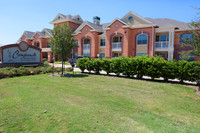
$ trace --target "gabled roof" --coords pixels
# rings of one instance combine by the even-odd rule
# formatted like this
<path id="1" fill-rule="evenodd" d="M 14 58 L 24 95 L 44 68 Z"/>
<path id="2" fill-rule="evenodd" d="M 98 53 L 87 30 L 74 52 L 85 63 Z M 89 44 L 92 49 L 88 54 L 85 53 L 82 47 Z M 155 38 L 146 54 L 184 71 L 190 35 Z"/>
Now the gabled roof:
<path id="1" fill-rule="evenodd" d="M 122 18 L 121 20 L 124 21 L 126 21 L 126 18 L 130 16 L 136 17 L 136 18 L 141 20 L 142 21 L 146 23 L 144 24 L 152 24 L 152 22 L 146 19 L 135 13 L 131 11 L 129 12 L 123 17 Z"/>
<path id="2" fill-rule="evenodd" d="M 44 28 L 42 31 L 44 33 L 45 31 L 46 37 L 52 37 L 52 34 L 51 29 Z"/>
<path id="3" fill-rule="evenodd" d="M 127 25 L 127 23 L 126 23 L 120 19 L 117 18 L 113 20 L 107 27 L 111 26 L 114 22 L 118 20 L 119 21 L 125 25 Z"/>
<path id="4" fill-rule="evenodd" d="M 188 30 L 189 28 L 189 23 L 185 23 L 180 21 L 175 20 L 166 18 L 159 18 L 155 19 L 151 18 L 145 18 L 158 26 L 160 27 L 158 28 L 165 28 L 172 27 L 176 27 L 180 30 Z"/>
<path id="5" fill-rule="evenodd" d="M 32 38 L 33 39 L 36 34 L 39 34 L 39 38 L 44 37 L 43 33 L 38 31 L 36 31 Z"/>
<path id="6" fill-rule="evenodd" d="M 82 23 L 83 21 L 81 17 L 79 16 L 81 15 L 75 15 L 73 16 L 69 14 L 70 15 L 64 15 L 59 13 L 54 19 L 52 22 L 49 23 L 53 24 L 59 22 L 70 20 L 78 23 Z"/>
<path id="7" fill-rule="evenodd" d="M 28 31 L 24 31 L 23 35 L 21 36 L 26 35 L 24 36 L 28 39 L 32 39 L 32 38 L 35 33 L 35 32 Z"/>
<path id="8" fill-rule="evenodd" d="M 75 33 L 81 32 L 82 28 L 86 25 L 88 26 L 93 30 L 99 31 L 100 32 L 104 32 L 103 27 L 102 29 L 102 25 L 97 25 L 93 23 L 86 21 L 82 23 L 75 31 Z"/>

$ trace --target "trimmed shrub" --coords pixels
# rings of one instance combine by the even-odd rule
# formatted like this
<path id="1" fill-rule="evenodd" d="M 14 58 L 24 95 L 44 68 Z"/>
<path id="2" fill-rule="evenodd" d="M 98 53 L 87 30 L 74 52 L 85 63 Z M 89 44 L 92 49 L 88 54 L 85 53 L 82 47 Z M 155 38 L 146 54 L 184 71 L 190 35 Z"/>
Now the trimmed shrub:
<path id="1" fill-rule="evenodd" d="M 146 71 L 147 67 L 146 69 L 147 66 L 146 65 L 148 57 L 144 55 L 142 56 L 137 56 L 135 57 L 136 65 L 135 71 L 136 71 L 137 78 L 141 78 L 146 75 L 147 75 Z"/>
<path id="2" fill-rule="evenodd" d="M 111 69 L 112 73 L 113 71 L 117 76 L 121 75 L 119 74 L 123 72 L 122 64 L 121 66 L 123 59 L 123 57 L 119 57 L 119 58 L 112 59 L 112 61 L 110 65 Z"/>
<path id="3" fill-rule="evenodd" d="M 106 73 L 107 71 L 107 75 L 108 74 L 112 72 L 110 65 L 112 61 L 112 59 L 107 59 L 103 58 L 102 61 L 102 71 L 103 69 Z"/>
<path id="4" fill-rule="evenodd" d="M 93 65 L 94 69 L 94 71 L 96 74 L 100 74 L 99 73 L 102 69 L 102 61 L 99 59 L 92 59 L 92 61 L 91 61 Z"/>
<path id="5" fill-rule="evenodd" d="M 148 76 L 152 78 L 152 79 L 157 78 L 163 77 L 166 81 L 169 79 L 174 79 L 176 78 L 183 82 L 183 80 L 195 81 L 199 79 L 200 79 L 200 62 L 177 61 L 167 61 L 160 57 L 150 57 L 143 55 L 145 56 L 137 56 L 133 58 L 131 57 L 121 57 L 113 59 L 107 59 L 103 58 L 102 60 L 98 59 L 94 59 L 90 60 L 86 58 L 79 59 L 78 66 L 82 66 L 80 67 L 82 71 L 83 72 L 86 68 L 89 72 L 94 71 L 95 73 L 99 73 L 99 71 L 103 70 L 107 72 L 107 74 L 111 73 L 115 73 L 118 77 L 121 73 L 129 77 L 136 75 L 138 78 L 142 78 L 144 76 Z"/>
<path id="6" fill-rule="evenodd" d="M 69 68 L 65 68 L 66 71 L 71 72 L 73 71 L 73 68 L 71 67 L 67 67 Z"/>
<path id="7" fill-rule="evenodd" d="M 92 60 L 87 60 L 89 61 L 85 62 L 86 66 L 86 68 L 89 72 L 90 74 L 92 70 L 93 72 L 94 70 L 94 61 Z"/>
<path id="8" fill-rule="evenodd" d="M 82 72 L 83 73 L 86 68 L 86 64 L 89 60 L 89 58 L 85 58 L 87 57 L 78 59 L 77 65 L 80 69 Z"/>

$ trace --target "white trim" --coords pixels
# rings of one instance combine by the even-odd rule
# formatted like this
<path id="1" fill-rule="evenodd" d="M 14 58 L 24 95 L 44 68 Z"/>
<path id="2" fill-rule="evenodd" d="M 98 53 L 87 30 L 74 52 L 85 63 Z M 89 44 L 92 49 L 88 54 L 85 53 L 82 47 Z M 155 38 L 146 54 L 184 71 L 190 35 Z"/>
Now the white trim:
<path id="1" fill-rule="evenodd" d="M 98 31 L 93 29 L 95 28 L 93 28 L 93 27 L 89 25 L 87 21 L 83 22 L 75 31 L 75 32 L 79 32 L 77 31 L 81 32 L 81 31 L 86 25 L 90 27 L 92 30 L 93 31 Z M 99 32 L 100 32 L 100 31 L 99 30 Z"/>
<path id="2" fill-rule="evenodd" d="M 106 38 L 99 38 L 99 48 L 105 48 L 106 46 Z M 101 39 L 105 39 L 105 46 L 101 46 Z"/>
<path id="3" fill-rule="evenodd" d="M 153 50 L 154 51 L 153 49 L 155 40 L 154 42 L 154 27 L 152 25 L 152 57 L 154 54 Z"/>
<path id="4" fill-rule="evenodd" d="M 150 24 L 154 24 L 153 23 L 149 21 L 135 13 L 131 11 L 127 13 L 122 19 L 125 19 L 127 17 L 125 16 L 133 15 L 146 22 Z"/>
<path id="5" fill-rule="evenodd" d="M 136 37 L 136 45 L 148 45 L 148 34 L 142 33 L 140 34 L 139 33 Z M 147 44 L 139 44 L 137 43 L 138 37 L 139 35 L 147 35 Z M 143 31 L 142 30 L 142 32 L 143 32 Z"/>
<path id="6" fill-rule="evenodd" d="M 128 25 L 126 23 L 121 20 L 117 18 L 113 20 L 112 23 L 110 23 L 107 27 L 111 26 L 114 22 L 118 20 L 119 21 L 125 25 Z"/>
<path id="7" fill-rule="evenodd" d="M 51 38 L 52 36 L 52 34 L 45 28 L 41 31 L 45 31 L 50 34 L 49 35 Z M 49 30 L 51 30 L 50 28 Z"/>

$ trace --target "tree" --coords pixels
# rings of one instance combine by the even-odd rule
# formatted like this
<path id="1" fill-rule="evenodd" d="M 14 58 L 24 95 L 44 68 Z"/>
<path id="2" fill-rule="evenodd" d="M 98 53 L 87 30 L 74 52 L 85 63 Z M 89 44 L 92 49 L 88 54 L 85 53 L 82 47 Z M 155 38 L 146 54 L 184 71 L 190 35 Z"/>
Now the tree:
<path id="1" fill-rule="evenodd" d="M 54 55 L 60 57 L 62 61 L 62 76 L 63 74 L 63 65 L 65 60 L 71 53 L 72 49 L 76 47 L 75 45 L 75 41 L 73 36 L 72 33 L 71 28 L 66 24 L 62 25 L 59 25 L 55 26 L 53 30 L 52 31 L 52 37 L 50 39 L 50 43 L 51 49 Z"/>
<path id="2" fill-rule="evenodd" d="M 188 46 L 192 48 L 191 52 L 195 54 L 193 55 L 200 58 L 200 12 L 196 14 L 199 15 L 196 19 L 197 20 L 192 21 L 189 26 L 190 27 L 190 31 L 189 32 L 191 33 L 192 37 L 188 37 L 185 39 L 184 40 L 183 46 Z M 200 74 L 200 69 L 199 67 L 195 67 L 194 69 L 196 73 Z M 198 83 L 199 87 L 198 91 L 200 91 L 200 78 L 198 81 L 197 79 L 197 85 Z M 197 9 L 200 11 L 200 8 Z"/>
<path id="3" fill-rule="evenodd" d="M 194 57 L 195 56 L 200 58 L 200 13 L 196 13 L 199 15 L 196 19 L 197 20 L 192 21 L 189 26 L 190 30 L 188 31 L 190 32 L 192 36 L 190 38 L 188 35 L 186 39 L 183 39 L 184 43 L 183 42 L 182 46 L 188 46 L 192 48 L 192 50 L 190 52 L 194 53 Z M 198 10 L 200 11 L 200 7 Z"/>

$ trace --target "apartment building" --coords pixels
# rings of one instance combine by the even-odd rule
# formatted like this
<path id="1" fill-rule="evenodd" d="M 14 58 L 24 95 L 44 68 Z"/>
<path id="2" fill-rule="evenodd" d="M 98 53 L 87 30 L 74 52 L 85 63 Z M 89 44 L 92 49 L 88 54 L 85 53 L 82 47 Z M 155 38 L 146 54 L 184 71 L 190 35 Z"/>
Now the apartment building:
<path id="1" fill-rule="evenodd" d="M 91 58 L 115 58 L 120 56 L 131 57 L 137 56 L 146 55 L 152 56 L 159 55 L 168 60 L 173 59 L 180 60 L 180 51 L 187 51 L 192 49 L 189 47 L 181 47 L 181 43 L 184 43 L 184 38 L 191 37 L 191 35 L 188 30 L 189 30 L 189 25 L 190 24 L 170 19 L 164 18 L 155 19 L 151 18 L 144 18 L 133 12 L 128 12 L 124 17 L 120 18 L 115 18 L 112 22 L 108 23 L 101 23 L 100 19 L 97 15 L 93 18 L 93 22 L 83 21 L 81 17 L 78 15 L 73 16 L 69 15 L 58 14 L 51 23 L 55 26 L 61 24 L 67 23 L 74 33 L 74 37 L 76 41 L 78 48 L 74 49 L 74 57 L 79 56 L 87 56 Z M 44 29 L 40 32 L 33 32 L 25 31 L 19 41 L 25 41 L 32 45 L 42 48 L 43 56 L 48 58 L 49 63 L 52 59 L 52 55 L 51 50 L 48 43 L 49 39 L 52 35 L 50 29 Z M 197 58 L 192 59 L 190 60 L 197 60 Z"/>

